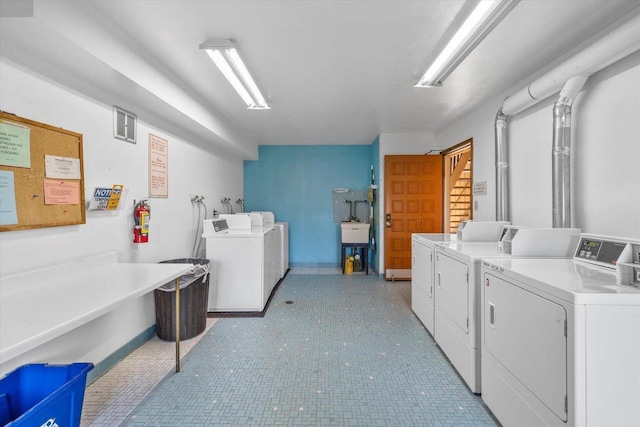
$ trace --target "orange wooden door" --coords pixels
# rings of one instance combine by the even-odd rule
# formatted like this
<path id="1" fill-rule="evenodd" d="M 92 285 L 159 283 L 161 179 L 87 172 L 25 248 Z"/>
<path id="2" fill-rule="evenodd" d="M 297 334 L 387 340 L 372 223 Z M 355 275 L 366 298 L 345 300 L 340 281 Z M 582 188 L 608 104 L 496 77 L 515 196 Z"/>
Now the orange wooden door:
<path id="1" fill-rule="evenodd" d="M 384 216 L 384 252 L 385 280 L 407 280 L 411 278 L 411 233 L 443 233 L 443 164 L 441 155 L 386 155 L 385 159 L 384 186 L 385 207 Z"/>

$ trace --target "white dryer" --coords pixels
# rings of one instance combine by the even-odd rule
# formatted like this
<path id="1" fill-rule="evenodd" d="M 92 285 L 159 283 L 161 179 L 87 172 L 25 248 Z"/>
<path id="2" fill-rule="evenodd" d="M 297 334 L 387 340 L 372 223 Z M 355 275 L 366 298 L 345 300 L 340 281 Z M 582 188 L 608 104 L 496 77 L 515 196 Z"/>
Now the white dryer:
<path id="1" fill-rule="evenodd" d="M 411 304 L 412 310 L 432 336 L 434 333 L 434 287 L 433 283 L 434 259 L 434 247 L 436 242 L 452 242 L 457 240 L 457 234 L 417 233 L 412 235 L 412 265 L 411 288 Z"/>
<path id="2" fill-rule="evenodd" d="M 484 260 L 482 264 L 482 398 L 503 426 L 640 426 L 640 288 L 640 243 L 583 234 L 573 259 L 518 259 Z"/>
<path id="3" fill-rule="evenodd" d="M 434 268 L 435 290 L 434 298 L 435 316 L 434 324 L 436 341 L 473 393 L 481 393 L 481 370 L 480 323 L 481 319 L 480 302 L 481 283 L 480 268 L 482 259 L 491 258 L 534 257 L 540 258 L 553 257 L 571 257 L 580 236 L 580 229 L 555 229 L 525 228 L 521 229 L 508 227 L 511 232 L 502 235 L 510 238 L 509 246 L 501 245 L 497 242 L 487 243 L 465 242 L 436 243 L 435 248 L 435 263 Z M 512 253 L 503 252 L 505 247 L 510 248 Z"/>

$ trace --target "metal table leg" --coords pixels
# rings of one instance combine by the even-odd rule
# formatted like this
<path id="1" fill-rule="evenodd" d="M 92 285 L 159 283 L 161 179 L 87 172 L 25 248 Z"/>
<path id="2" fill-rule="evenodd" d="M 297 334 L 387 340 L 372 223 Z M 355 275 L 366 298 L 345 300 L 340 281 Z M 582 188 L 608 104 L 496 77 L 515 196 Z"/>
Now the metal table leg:
<path id="1" fill-rule="evenodd" d="M 180 285 L 180 280 L 179 276 L 176 280 L 176 294 L 175 305 L 176 303 L 175 312 L 175 325 L 176 347 L 176 372 L 180 372 Z"/>

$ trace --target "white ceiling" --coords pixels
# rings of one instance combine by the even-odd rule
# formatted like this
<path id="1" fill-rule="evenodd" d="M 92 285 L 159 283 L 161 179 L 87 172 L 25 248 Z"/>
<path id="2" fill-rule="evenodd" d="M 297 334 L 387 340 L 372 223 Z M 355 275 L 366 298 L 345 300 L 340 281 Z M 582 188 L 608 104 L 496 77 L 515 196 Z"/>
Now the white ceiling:
<path id="1" fill-rule="evenodd" d="M 246 158 L 255 158 L 258 144 L 370 144 L 379 133 L 411 133 L 436 131 L 547 66 L 627 14 L 636 13 L 640 0 L 521 0 L 511 12 L 439 88 L 419 89 L 412 87 L 451 32 L 451 23 L 460 21 L 475 3 L 458 0 L 352 0 L 263 1 L 165 0 L 20 0 L 33 3 L 33 17 L 17 18 L 9 0 L 0 0 L 0 57 L 42 75 L 109 105 L 114 104 L 138 114 L 139 118 L 212 150 L 222 150 Z M 232 38 L 273 109 L 264 111 L 248 110 L 198 45 L 208 38 Z"/>

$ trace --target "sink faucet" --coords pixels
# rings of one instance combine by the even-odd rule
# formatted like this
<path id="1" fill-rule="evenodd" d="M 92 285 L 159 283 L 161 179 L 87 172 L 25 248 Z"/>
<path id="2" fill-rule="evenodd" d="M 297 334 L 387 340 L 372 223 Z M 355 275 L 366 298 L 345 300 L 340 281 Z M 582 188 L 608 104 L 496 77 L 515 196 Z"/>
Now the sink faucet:
<path id="1" fill-rule="evenodd" d="M 357 204 L 359 203 L 363 203 L 367 204 L 369 203 L 368 200 L 356 200 L 352 203 L 354 203 L 354 214 L 356 210 L 357 212 Z"/>
<path id="2" fill-rule="evenodd" d="M 353 201 L 349 200 L 346 200 L 343 202 L 348 203 L 349 203 L 350 207 L 349 214 L 349 221 L 352 221 L 356 219 L 354 216 L 354 209 Z"/>

